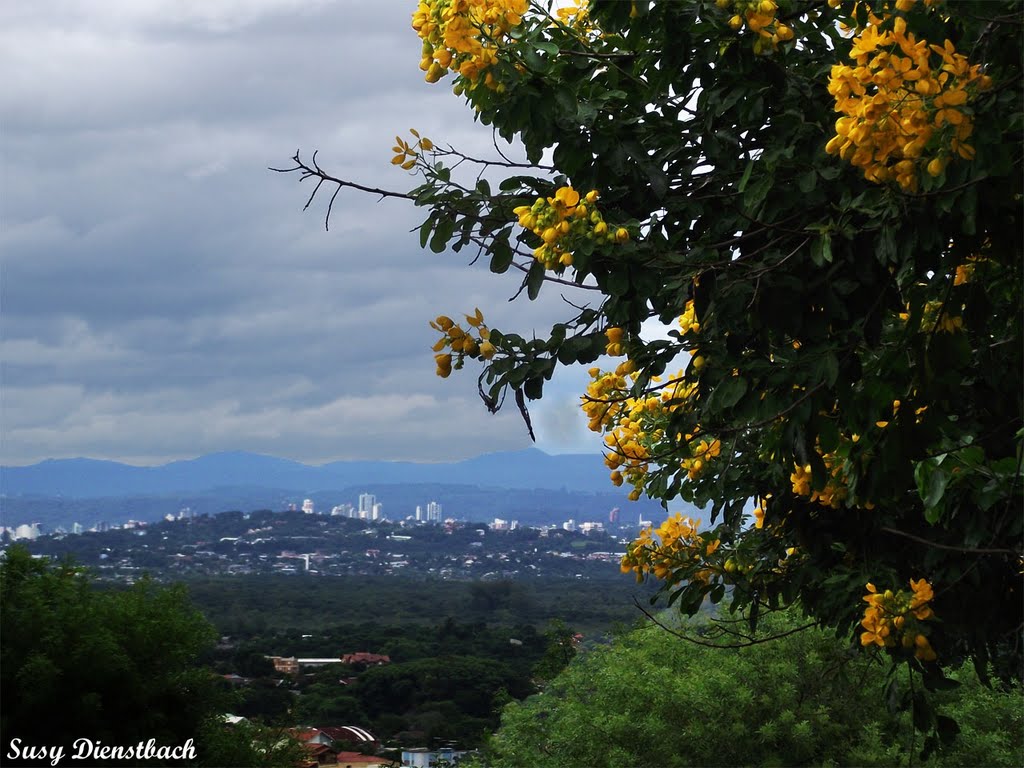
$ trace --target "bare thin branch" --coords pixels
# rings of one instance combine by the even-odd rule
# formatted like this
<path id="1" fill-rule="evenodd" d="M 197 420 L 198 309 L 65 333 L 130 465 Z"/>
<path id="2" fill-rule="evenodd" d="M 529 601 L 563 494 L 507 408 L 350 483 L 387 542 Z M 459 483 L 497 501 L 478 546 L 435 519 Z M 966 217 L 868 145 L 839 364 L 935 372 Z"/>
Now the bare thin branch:
<path id="1" fill-rule="evenodd" d="M 724 649 L 731 649 L 748 647 L 776 640 L 805 630 L 815 626 L 815 622 L 811 622 L 788 631 L 760 638 L 754 638 L 742 643 L 717 643 L 701 640 L 672 629 L 660 621 L 642 606 L 635 596 L 633 600 L 637 608 L 652 622 L 660 628 L 681 639 L 694 644 L 706 647 Z"/>
<path id="2" fill-rule="evenodd" d="M 369 186 L 338 178 L 327 173 L 316 164 L 315 151 L 310 164 L 303 161 L 298 150 L 292 159 L 296 163 L 296 167 L 281 169 L 272 167 L 267 169 L 274 172 L 283 173 L 301 172 L 301 180 L 311 177 L 315 177 L 321 181 L 326 181 L 342 187 L 350 188 L 377 195 L 383 198 L 398 198 L 412 200 L 417 198 L 413 195 Z"/>

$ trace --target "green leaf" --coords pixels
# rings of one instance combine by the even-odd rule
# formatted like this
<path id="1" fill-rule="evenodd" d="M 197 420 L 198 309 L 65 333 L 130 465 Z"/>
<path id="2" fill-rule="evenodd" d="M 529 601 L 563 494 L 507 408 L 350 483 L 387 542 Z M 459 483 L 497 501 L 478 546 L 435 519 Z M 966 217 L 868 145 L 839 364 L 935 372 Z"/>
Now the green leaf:
<path id="1" fill-rule="evenodd" d="M 714 391 L 712 397 L 715 409 L 720 411 L 730 408 L 736 405 L 747 391 L 748 384 L 745 378 L 738 376 L 733 376 L 725 379 Z"/>
<path id="2" fill-rule="evenodd" d="M 550 68 L 550 62 L 546 59 L 538 54 L 536 50 L 532 49 L 528 49 L 523 52 L 522 59 L 526 66 L 532 71 L 538 74 L 544 74 L 548 72 Z"/>
<path id="3" fill-rule="evenodd" d="M 534 261 L 529 270 L 526 280 L 528 297 L 532 300 L 536 299 L 539 294 L 545 275 L 545 268 L 540 262 Z"/>
<path id="4" fill-rule="evenodd" d="M 936 720 L 936 730 L 939 737 L 943 744 L 947 746 L 951 745 L 955 740 L 961 729 L 958 722 L 954 719 L 950 717 L 942 715 L 937 715 Z"/>
<path id="5" fill-rule="evenodd" d="M 493 240 L 490 248 L 491 252 L 490 271 L 494 273 L 501 274 L 507 271 L 513 262 L 514 255 L 507 238 L 498 238 Z"/>
<path id="6" fill-rule="evenodd" d="M 746 188 L 743 199 L 744 207 L 751 212 L 756 211 L 765 199 L 772 188 L 774 183 L 774 175 L 770 172 L 766 172 Z"/>
<path id="7" fill-rule="evenodd" d="M 587 103 L 580 103 L 577 108 L 577 119 L 580 124 L 584 126 L 590 127 L 593 123 L 599 111 L 593 106 Z"/>
<path id="8" fill-rule="evenodd" d="M 822 450 L 826 453 L 832 453 L 840 443 L 840 433 L 837 425 L 834 420 L 827 418 L 822 418 L 819 423 L 818 430 L 819 443 Z"/>
<path id="9" fill-rule="evenodd" d="M 748 161 L 738 186 L 738 191 L 742 193 L 746 188 L 749 181 L 755 160 L 751 159 Z"/>
<path id="10" fill-rule="evenodd" d="M 930 702 L 923 691 L 917 690 L 913 696 L 913 721 L 915 729 L 921 732 L 927 732 L 931 730 L 935 718 L 935 714 Z"/>
<path id="11" fill-rule="evenodd" d="M 919 759 L 923 762 L 927 762 L 938 747 L 938 738 L 933 734 L 929 734 L 924 741 L 922 750 L 919 755 Z"/>
<path id="12" fill-rule="evenodd" d="M 834 353 L 830 351 L 826 353 L 821 362 L 820 375 L 829 387 L 834 386 L 837 380 L 839 372 L 839 366 L 838 359 Z"/>
<path id="13" fill-rule="evenodd" d="M 624 269 L 620 268 L 614 270 L 608 274 L 605 283 L 605 287 L 609 294 L 613 296 L 623 296 L 628 292 L 630 283 L 628 272 Z"/>
<path id="14" fill-rule="evenodd" d="M 943 509 L 941 503 L 951 476 L 947 469 L 940 466 L 946 455 L 944 455 L 920 462 L 916 465 L 914 474 L 919 495 L 925 507 L 925 516 L 929 524 L 935 524 L 941 516 Z"/>
<path id="15" fill-rule="evenodd" d="M 961 683 L 957 680 L 943 676 L 941 669 L 928 667 L 922 677 L 923 683 L 926 689 L 930 691 L 934 691 L 953 690 L 960 687 Z"/>
<path id="16" fill-rule="evenodd" d="M 440 253 L 444 251 L 454 231 L 454 221 L 450 218 L 443 218 L 438 220 L 435 230 L 429 244 L 431 251 L 435 253 Z"/>
<path id="17" fill-rule="evenodd" d="M 435 220 L 432 214 L 420 227 L 420 249 L 426 248 L 426 247 L 434 227 Z"/>
<path id="18" fill-rule="evenodd" d="M 557 90 L 554 95 L 554 102 L 563 113 L 575 120 L 579 106 L 577 101 L 572 92 L 568 90 Z"/>
<path id="19" fill-rule="evenodd" d="M 898 261 L 898 256 L 895 238 L 894 228 L 890 226 L 885 226 L 881 228 L 879 236 L 877 240 L 877 250 L 881 263 L 894 263 Z"/>
<path id="20" fill-rule="evenodd" d="M 810 254 L 812 262 L 819 267 L 827 263 L 832 263 L 833 257 L 831 246 L 831 236 L 826 233 L 822 233 L 812 244 Z"/>

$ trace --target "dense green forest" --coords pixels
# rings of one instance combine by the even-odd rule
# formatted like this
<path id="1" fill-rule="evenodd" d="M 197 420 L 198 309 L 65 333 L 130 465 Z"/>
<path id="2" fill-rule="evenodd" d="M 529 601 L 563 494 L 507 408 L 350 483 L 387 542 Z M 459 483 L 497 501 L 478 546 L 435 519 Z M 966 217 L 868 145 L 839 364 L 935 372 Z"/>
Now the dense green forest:
<path id="1" fill-rule="evenodd" d="M 204 659 L 217 673 L 239 675 L 230 705 L 232 713 L 275 726 L 299 725 L 317 727 L 356 724 L 391 742 L 412 747 L 452 740 L 463 746 L 478 746 L 497 726 L 501 707 L 512 699 L 520 699 L 537 692 L 576 655 L 579 637 L 557 621 L 541 634 L 534 626 L 500 627 L 477 623 L 459 623 L 449 618 L 437 625 L 423 624 L 389 625 L 372 623 L 339 626 L 312 634 L 293 630 L 256 636 L 243 642 L 218 644 Z M 268 656 L 296 656 L 300 658 L 332 658 L 362 650 L 389 656 L 391 662 L 381 665 L 362 663 L 303 667 L 298 674 L 276 673 Z"/>
<path id="2" fill-rule="evenodd" d="M 409 747 L 453 741 L 464 747 L 478 746 L 497 726 L 502 705 L 537 692 L 575 656 L 578 648 L 601 644 L 643 618 L 633 599 L 646 599 L 647 591 L 625 578 L 615 582 L 568 579 L 526 581 L 453 581 L 377 577 L 324 579 L 302 575 L 193 580 L 185 583 L 192 600 L 225 637 L 206 659 L 220 674 L 234 673 L 252 679 L 235 691 L 231 712 L 270 725 L 362 725 L 383 739 Z M 389 655 L 391 664 L 369 668 L 339 664 L 308 670 L 295 677 L 275 673 L 266 657 L 333 658 L 360 651 Z"/>
<path id="3" fill-rule="evenodd" d="M 339 577 L 328 579 L 296 575 L 288 576 L 255 576 L 183 581 L 193 602 L 223 635 L 247 637 L 270 630 L 296 630 L 304 633 L 366 622 L 387 626 L 436 624 L 450 617 L 464 623 L 479 622 L 508 626 L 527 625 L 542 627 L 558 619 L 589 636 L 609 632 L 616 624 L 629 623 L 643 617 L 633 600 L 645 601 L 652 591 L 625 578 L 603 581 L 567 578 L 526 581 L 471 581 L 406 579 L 398 577 Z M 295 652 L 313 652 L 312 647 Z"/>

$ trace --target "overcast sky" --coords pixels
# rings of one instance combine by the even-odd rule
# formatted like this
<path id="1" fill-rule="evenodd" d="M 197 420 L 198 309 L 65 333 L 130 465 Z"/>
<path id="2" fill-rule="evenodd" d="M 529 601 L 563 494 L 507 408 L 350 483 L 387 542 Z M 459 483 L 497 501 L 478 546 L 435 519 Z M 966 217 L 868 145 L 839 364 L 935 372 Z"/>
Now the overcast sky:
<path id="1" fill-rule="evenodd" d="M 423 211 L 354 193 L 339 196 L 330 232 L 323 231 L 323 206 L 302 213 L 309 186 L 266 169 L 286 166 L 295 150 L 313 151 L 330 172 L 371 185 L 405 190 L 416 181 L 389 163 L 394 136 L 415 127 L 434 140 L 483 154 L 492 138 L 445 82 L 428 86 L 418 68 L 419 42 L 409 25 L 412 1 L 220 0 L 35 0 L 0 3 L 0 359 L 0 463 L 23 464 L 50 457 L 91 456 L 148 465 L 223 450 L 249 450 L 315 463 L 341 459 L 448 460 L 528 446 L 529 439 L 514 407 L 491 417 L 475 395 L 476 371 L 455 372 L 447 381 L 433 375 L 431 317 L 482 308 L 491 326 L 522 333 L 546 329 L 565 312 L 557 290 L 538 303 L 506 301 L 518 290 L 518 278 L 467 266 L 469 255 L 421 252 L 414 233 Z M 541 449 L 600 453 L 600 438 L 588 434 L 576 404 L 586 375 L 564 377 L 533 410 Z"/>

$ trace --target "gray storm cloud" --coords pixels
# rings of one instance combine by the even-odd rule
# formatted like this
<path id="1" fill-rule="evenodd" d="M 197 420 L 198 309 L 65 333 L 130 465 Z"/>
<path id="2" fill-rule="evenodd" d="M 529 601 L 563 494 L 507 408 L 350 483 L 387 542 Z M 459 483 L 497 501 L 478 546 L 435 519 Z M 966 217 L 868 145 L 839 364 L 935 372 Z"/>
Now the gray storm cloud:
<path id="1" fill-rule="evenodd" d="M 0 114 L 3 118 L 0 337 L 2 376 L 0 460 L 11 465 L 52 457 L 82 455 L 153 463 L 217 450 L 248 449 L 313 462 L 348 458 L 442 460 L 525 446 L 529 440 L 516 412 L 490 417 L 477 399 L 475 371 L 440 382 L 433 374 L 431 317 L 483 308 L 491 325 L 526 333 L 560 319 L 565 307 L 555 290 L 538 302 L 506 302 L 519 286 L 513 275 L 496 278 L 461 255 L 420 252 L 413 230 L 422 211 L 356 194 L 339 196 L 329 233 L 323 230 L 323 203 L 301 212 L 310 188 L 266 168 L 287 166 L 292 152 L 320 150 L 320 161 L 338 175 L 401 191 L 415 182 L 389 164 L 392 137 L 414 127 L 434 139 L 480 154 L 490 151 L 492 136 L 445 86 L 424 84 L 406 4 L 267 0 L 108 2 L 7 3 L 0 7 Z M 542 448 L 592 450 L 573 415 L 581 380 L 570 377 L 538 411 Z"/>

